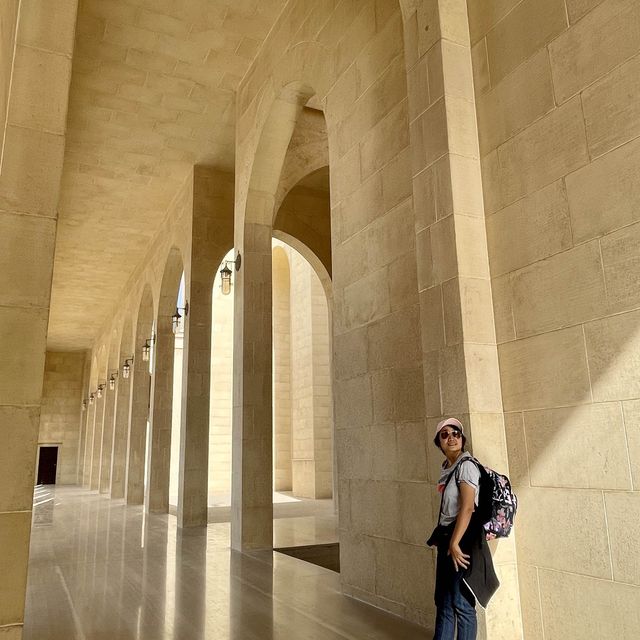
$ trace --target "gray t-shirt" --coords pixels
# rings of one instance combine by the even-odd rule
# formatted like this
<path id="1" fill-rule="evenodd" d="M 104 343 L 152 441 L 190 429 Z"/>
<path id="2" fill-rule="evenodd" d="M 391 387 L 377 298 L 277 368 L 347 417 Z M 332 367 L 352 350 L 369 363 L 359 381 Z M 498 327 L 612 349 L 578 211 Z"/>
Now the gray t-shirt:
<path id="1" fill-rule="evenodd" d="M 456 469 L 460 466 L 458 477 L 460 483 L 464 482 L 475 488 L 475 505 L 478 505 L 480 477 L 480 472 L 476 464 L 472 462 L 464 462 L 465 459 L 472 458 L 470 452 L 464 452 L 452 467 L 445 467 L 443 462 L 442 472 L 438 484 L 439 491 L 442 491 L 442 487 L 446 486 L 442 502 L 442 510 L 439 520 L 439 524 L 445 526 L 450 524 L 455 521 L 460 509 L 460 493 L 458 484 L 454 476 L 447 485 L 450 474 L 456 473 Z"/>

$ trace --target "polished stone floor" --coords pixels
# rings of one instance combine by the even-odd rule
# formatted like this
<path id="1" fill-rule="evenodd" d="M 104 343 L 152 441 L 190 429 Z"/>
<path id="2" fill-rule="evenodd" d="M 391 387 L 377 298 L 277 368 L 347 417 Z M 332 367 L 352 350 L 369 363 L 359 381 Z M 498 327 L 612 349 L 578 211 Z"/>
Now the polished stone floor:
<path id="1" fill-rule="evenodd" d="M 229 551 L 229 523 L 214 523 L 203 529 L 178 530 L 174 516 L 145 516 L 141 507 L 130 507 L 78 488 L 42 488 L 36 490 L 24 635 L 24 640 L 275 640 L 358 640 L 425 639 L 426 631 L 340 594 L 338 574 L 279 553 L 263 552 L 246 555 Z M 335 521 L 327 514 L 275 519 L 274 524 L 275 545 L 308 544 L 310 540 L 326 542 L 335 535 Z"/>

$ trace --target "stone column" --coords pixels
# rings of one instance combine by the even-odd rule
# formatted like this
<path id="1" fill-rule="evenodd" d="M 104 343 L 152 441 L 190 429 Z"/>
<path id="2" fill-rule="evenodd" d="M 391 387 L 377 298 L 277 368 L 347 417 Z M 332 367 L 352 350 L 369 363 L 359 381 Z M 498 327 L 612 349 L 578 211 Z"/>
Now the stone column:
<path id="1" fill-rule="evenodd" d="M 2 445 L 0 452 L 0 565 L 0 635 L 18 640 L 22 635 L 37 441 L 42 390 L 59 193 L 65 142 L 65 128 L 77 0 L 63 0 L 57 3 L 4 0 L 0 4 L 0 428 Z"/>
<path id="2" fill-rule="evenodd" d="M 246 222 L 241 244 L 238 248 L 242 257 L 242 267 L 235 275 L 235 300 L 233 442 L 232 504 L 231 543 L 232 549 L 241 550 L 271 548 L 273 544 L 272 443 L 272 234 L 270 225 Z"/>
<path id="3" fill-rule="evenodd" d="M 130 379 L 125 379 L 119 374 L 116 390 L 116 403 L 112 451 L 111 481 L 110 498 L 119 499 L 124 497 L 125 493 L 127 442 L 127 437 L 129 429 L 129 418 L 131 407 L 131 388 Z"/>
<path id="4" fill-rule="evenodd" d="M 168 513 L 169 505 L 169 485 L 173 390 L 174 338 L 172 331 L 170 316 L 159 316 L 157 324 L 157 338 L 154 368 L 150 426 L 151 431 L 150 456 L 148 467 L 148 487 L 146 508 L 152 513 Z"/>
<path id="5" fill-rule="evenodd" d="M 127 504 L 143 504 L 144 498 L 144 475 L 147 422 L 149 414 L 150 377 L 148 363 L 143 361 L 140 354 L 141 336 L 136 345 L 136 359 L 131 368 L 131 380 L 132 394 L 129 426 L 127 458 L 126 491 L 125 495 Z"/>
<path id="6" fill-rule="evenodd" d="M 189 303 L 189 314 L 185 322 L 182 381 L 181 433 L 178 502 L 178 526 L 183 527 L 207 524 L 209 422 L 210 398 L 211 322 L 211 297 L 215 271 L 233 243 L 234 175 L 196 166 L 193 177 L 193 209 L 190 253 L 185 258 L 185 279 L 186 299 Z"/>
<path id="7" fill-rule="evenodd" d="M 88 395 L 87 390 L 89 384 L 91 361 L 90 354 L 86 354 L 83 372 L 82 389 L 82 396 L 81 401 L 87 402 L 84 410 L 80 413 L 79 438 L 77 460 L 77 478 L 76 483 L 82 486 L 83 479 L 84 461 L 87 433 L 87 425 L 88 401 L 86 400 Z"/>
<path id="8" fill-rule="evenodd" d="M 485 225 L 466 0 L 431 0 L 405 20 L 405 39 L 410 45 L 407 50 L 411 139 L 413 150 L 413 188 L 416 217 L 416 247 L 428 434 L 443 416 L 456 416 L 465 424 L 473 453 L 488 465 L 507 473 L 508 467 Z M 502 586 L 491 605 L 504 613 L 501 617 L 483 617 L 481 633 L 489 637 L 521 638 L 520 612 L 514 543 L 512 539 L 501 543 L 497 567 Z M 432 479 L 435 483 L 436 460 L 442 456 L 434 447 L 427 447 Z"/>
<path id="9" fill-rule="evenodd" d="M 105 392 L 105 409 L 103 431 L 102 435 L 101 458 L 99 488 L 100 493 L 108 493 L 110 488 L 114 426 L 114 418 L 116 398 L 116 391 L 110 389 L 107 381 Z"/>
<path id="10" fill-rule="evenodd" d="M 93 436 L 95 416 L 95 399 L 93 404 L 88 405 L 86 414 L 85 433 L 82 474 L 82 486 L 88 489 L 90 484 L 91 462 L 91 457 L 93 449 Z"/>
<path id="11" fill-rule="evenodd" d="M 94 401 L 95 409 L 95 413 L 93 429 L 93 443 L 91 453 L 91 459 L 89 489 L 98 491 L 100 482 L 101 451 L 102 447 L 102 435 L 104 424 L 106 392 L 104 389 L 101 398 L 96 397 Z"/>

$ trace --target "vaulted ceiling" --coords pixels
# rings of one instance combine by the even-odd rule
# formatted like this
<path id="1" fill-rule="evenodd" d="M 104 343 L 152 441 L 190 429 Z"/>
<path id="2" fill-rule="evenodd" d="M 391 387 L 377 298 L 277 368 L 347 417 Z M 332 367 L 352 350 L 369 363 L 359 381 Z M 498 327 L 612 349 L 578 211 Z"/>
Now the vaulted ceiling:
<path id="1" fill-rule="evenodd" d="M 48 349 L 77 349 L 90 347 L 103 320 L 113 306 L 193 164 L 201 163 L 232 171 L 234 165 L 235 91 L 286 1 L 283 0 L 80 0 L 74 53 L 49 326 Z"/>

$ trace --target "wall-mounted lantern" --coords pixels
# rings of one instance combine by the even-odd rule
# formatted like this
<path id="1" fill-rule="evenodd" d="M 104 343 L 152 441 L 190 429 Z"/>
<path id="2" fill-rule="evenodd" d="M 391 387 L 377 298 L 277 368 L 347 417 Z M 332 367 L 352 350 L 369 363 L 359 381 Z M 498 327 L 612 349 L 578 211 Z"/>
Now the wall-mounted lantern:
<path id="1" fill-rule="evenodd" d="M 223 295 L 229 295 L 231 291 L 232 281 L 232 272 L 228 265 L 231 264 L 235 264 L 235 270 L 239 271 L 241 264 L 241 256 L 239 252 L 235 259 L 230 261 L 225 260 L 223 267 L 220 271 L 221 281 L 221 290 Z"/>
<path id="2" fill-rule="evenodd" d="M 81 408 L 82 412 L 85 412 L 87 409 L 87 400 L 85 399 L 83 399 Z"/>
<path id="3" fill-rule="evenodd" d="M 111 373 L 109 380 L 109 389 L 114 392 L 116 384 L 116 380 L 118 373 L 117 369 Z"/>
<path id="4" fill-rule="evenodd" d="M 131 368 L 131 364 L 133 361 L 133 355 L 132 357 L 125 359 L 125 360 L 122 367 L 122 375 L 123 379 L 128 379 L 130 376 Z"/>
<path id="5" fill-rule="evenodd" d="M 156 339 L 155 334 L 152 334 L 151 338 L 147 339 L 144 346 L 142 348 L 142 359 L 144 362 L 148 362 L 150 358 L 151 346 L 155 343 Z"/>
<path id="6" fill-rule="evenodd" d="M 94 393 L 92 393 L 89 395 L 89 399 L 88 404 L 93 406 L 95 397 Z"/>
<path id="7" fill-rule="evenodd" d="M 105 389 L 106 384 L 100 384 L 97 389 L 97 390 L 96 394 L 97 398 L 102 398 L 104 389 Z"/>
<path id="8" fill-rule="evenodd" d="M 174 334 L 177 334 L 183 328 L 184 324 L 184 318 L 188 315 L 189 307 L 188 302 L 185 302 L 185 306 L 181 308 L 176 306 L 176 310 L 172 317 L 172 329 Z M 184 311 L 184 314 L 181 314 L 180 311 Z"/>

